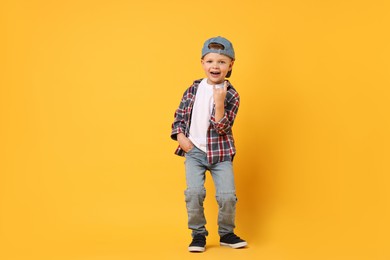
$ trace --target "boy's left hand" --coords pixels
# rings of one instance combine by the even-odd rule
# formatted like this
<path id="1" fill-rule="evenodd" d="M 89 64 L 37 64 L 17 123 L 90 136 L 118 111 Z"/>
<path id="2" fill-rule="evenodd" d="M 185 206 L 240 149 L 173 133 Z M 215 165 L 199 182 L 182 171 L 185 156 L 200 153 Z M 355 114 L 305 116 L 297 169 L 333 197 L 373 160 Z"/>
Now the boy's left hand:
<path id="1" fill-rule="evenodd" d="M 222 106 L 224 105 L 224 101 L 226 97 L 227 91 L 227 81 L 225 81 L 224 84 L 223 88 L 216 88 L 216 86 L 215 85 L 213 89 L 213 93 L 214 101 L 216 106 L 220 105 Z"/>

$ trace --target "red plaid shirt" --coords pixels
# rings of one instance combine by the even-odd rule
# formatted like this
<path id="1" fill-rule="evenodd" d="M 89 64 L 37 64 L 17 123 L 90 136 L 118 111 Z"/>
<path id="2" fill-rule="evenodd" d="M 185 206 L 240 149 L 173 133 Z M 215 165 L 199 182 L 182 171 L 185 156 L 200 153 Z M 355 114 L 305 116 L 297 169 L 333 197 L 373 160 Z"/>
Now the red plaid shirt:
<path id="1" fill-rule="evenodd" d="M 225 113 L 223 118 L 218 122 L 215 121 L 215 105 L 213 108 L 210 120 L 210 125 L 207 134 L 207 158 L 209 163 L 213 164 L 227 160 L 232 161 L 236 152 L 232 130 L 233 124 L 238 111 L 240 99 L 238 92 L 234 88 L 228 80 L 227 94 L 225 100 Z M 182 133 L 187 137 L 189 136 L 190 125 L 191 121 L 191 116 L 196 94 L 199 85 L 202 79 L 196 81 L 185 91 L 179 106 L 175 112 L 174 119 L 172 126 L 171 138 L 177 141 L 177 134 Z M 179 146 L 174 153 L 180 156 L 184 156 L 185 154 L 184 150 Z"/>

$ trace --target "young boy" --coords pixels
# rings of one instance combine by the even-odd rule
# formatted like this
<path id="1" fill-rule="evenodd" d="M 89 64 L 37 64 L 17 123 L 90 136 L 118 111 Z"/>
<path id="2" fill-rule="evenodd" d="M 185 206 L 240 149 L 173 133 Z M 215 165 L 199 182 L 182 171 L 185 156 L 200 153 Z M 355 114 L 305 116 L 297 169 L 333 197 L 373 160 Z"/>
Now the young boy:
<path id="1" fill-rule="evenodd" d="M 187 190 L 185 190 L 185 198 L 188 216 L 188 226 L 192 231 L 192 241 L 188 248 L 189 252 L 201 252 L 205 251 L 206 237 L 208 233 L 205 227 L 206 222 L 203 205 L 206 193 L 204 186 L 205 180 L 205 171 L 210 170 L 216 190 L 216 198 L 219 206 L 218 219 L 218 232 L 220 236 L 220 244 L 234 248 L 241 248 L 247 246 L 247 242 L 235 235 L 233 231 L 235 227 L 235 214 L 237 198 L 235 192 L 234 176 L 232 162 L 236 151 L 232 132 L 232 128 L 239 106 L 239 94 L 225 78 L 230 77 L 235 59 L 234 49 L 230 41 L 225 38 L 219 36 L 207 40 L 202 49 L 201 63 L 206 75 L 204 79 L 197 80 L 185 91 L 180 104 L 175 113 L 175 117 L 172 127 L 171 138 L 178 141 L 179 145 L 175 154 L 186 157 L 185 164 Z"/>

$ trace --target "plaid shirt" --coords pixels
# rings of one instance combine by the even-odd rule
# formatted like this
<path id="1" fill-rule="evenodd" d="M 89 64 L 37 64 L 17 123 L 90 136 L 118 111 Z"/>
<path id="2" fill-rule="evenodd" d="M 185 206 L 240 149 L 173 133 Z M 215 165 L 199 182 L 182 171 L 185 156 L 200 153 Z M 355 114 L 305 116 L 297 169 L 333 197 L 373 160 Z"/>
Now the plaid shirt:
<path id="1" fill-rule="evenodd" d="M 207 158 L 209 163 L 213 164 L 224 161 L 232 161 L 236 152 L 232 130 L 233 124 L 238 111 L 240 99 L 238 92 L 234 88 L 228 80 L 227 94 L 225 100 L 225 113 L 223 118 L 218 122 L 215 121 L 215 104 L 213 108 L 210 120 L 210 125 L 207 132 Z M 189 136 L 190 125 L 191 121 L 191 116 L 196 94 L 199 85 L 202 79 L 198 80 L 195 80 L 193 84 L 185 91 L 180 104 L 174 115 L 174 120 L 172 127 L 171 137 L 173 140 L 177 140 L 177 134 L 182 133 L 187 137 Z M 174 153 L 180 156 L 184 156 L 185 154 L 184 150 L 179 146 Z"/>

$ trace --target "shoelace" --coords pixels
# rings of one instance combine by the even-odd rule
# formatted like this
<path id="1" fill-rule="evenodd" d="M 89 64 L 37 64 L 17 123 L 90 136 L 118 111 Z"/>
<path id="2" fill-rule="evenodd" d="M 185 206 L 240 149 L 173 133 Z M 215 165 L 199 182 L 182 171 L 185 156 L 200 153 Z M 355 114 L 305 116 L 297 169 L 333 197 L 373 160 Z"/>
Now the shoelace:
<path id="1" fill-rule="evenodd" d="M 224 239 L 232 241 L 233 240 L 240 240 L 242 239 L 233 233 L 230 233 L 224 236 Z"/>
<path id="2" fill-rule="evenodd" d="M 205 241 L 205 237 L 201 235 L 197 235 L 193 238 L 193 242 L 201 242 Z"/>

